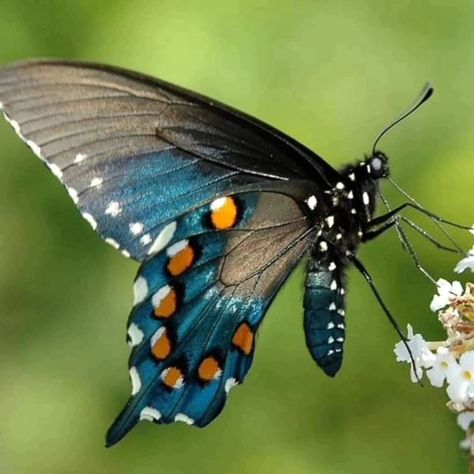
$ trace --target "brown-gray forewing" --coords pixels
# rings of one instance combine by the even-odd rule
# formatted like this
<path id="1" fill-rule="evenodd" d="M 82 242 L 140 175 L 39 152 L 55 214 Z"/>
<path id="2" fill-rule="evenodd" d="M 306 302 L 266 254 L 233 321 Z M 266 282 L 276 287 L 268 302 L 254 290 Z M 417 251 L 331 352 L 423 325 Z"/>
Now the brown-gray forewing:
<path id="1" fill-rule="evenodd" d="M 20 136 L 63 183 L 84 217 L 109 244 L 121 250 L 124 255 L 143 260 L 161 248 L 171 232 L 169 224 L 190 208 L 197 207 L 225 191 L 264 180 L 313 179 L 317 187 L 328 188 L 338 179 L 338 173 L 318 156 L 284 134 L 257 120 L 214 101 L 161 81 L 125 70 L 93 64 L 55 61 L 20 63 L 0 70 L 0 102 L 5 115 Z"/>

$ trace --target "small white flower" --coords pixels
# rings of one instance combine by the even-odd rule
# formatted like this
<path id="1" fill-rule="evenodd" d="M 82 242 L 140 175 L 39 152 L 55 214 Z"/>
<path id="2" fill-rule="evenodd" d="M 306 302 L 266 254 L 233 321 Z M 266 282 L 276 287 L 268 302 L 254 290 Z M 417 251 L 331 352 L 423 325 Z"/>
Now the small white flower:
<path id="1" fill-rule="evenodd" d="M 394 349 L 397 361 L 410 363 L 411 369 L 410 373 L 412 382 L 416 382 L 423 376 L 423 368 L 428 368 L 432 366 L 436 356 L 429 350 L 425 340 L 420 334 L 414 334 L 412 326 L 408 324 L 407 327 L 407 344 L 411 351 L 416 367 L 416 375 L 410 355 L 406 346 L 403 341 L 397 343 Z"/>
<path id="2" fill-rule="evenodd" d="M 463 293 L 463 289 L 461 283 L 455 280 L 452 284 L 447 281 L 448 280 L 442 279 L 437 280 L 438 294 L 434 296 L 430 305 L 430 309 L 434 312 L 438 311 L 446 306 L 450 304 L 450 303 L 454 297 L 459 296 Z"/>
<path id="3" fill-rule="evenodd" d="M 464 411 L 458 415 L 457 420 L 458 425 L 465 431 L 469 428 L 472 423 L 474 423 L 474 412 L 468 411 Z"/>
<path id="4" fill-rule="evenodd" d="M 436 387 L 442 387 L 445 380 L 452 381 L 458 375 L 459 367 L 455 358 L 446 347 L 440 347 L 435 354 L 432 367 L 425 372 L 431 384 Z"/>
<path id="5" fill-rule="evenodd" d="M 468 269 L 469 269 L 474 272 L 474 245 L 470 251 L 469 251 L 467 256 L 458 263 L 455 268 L 454 271 L 458 273 L 461 273 Z"/>
<path id="6" fill-rule="evenodd" d="M 469 406 L 474 402 L 474 351 L 466 351 L 460 358 L 457 373 L 453 373 L 448 381 L 449 383 L 447 390 L 448 395 L 453 402 L 458 403 L 462 403 Z"/>

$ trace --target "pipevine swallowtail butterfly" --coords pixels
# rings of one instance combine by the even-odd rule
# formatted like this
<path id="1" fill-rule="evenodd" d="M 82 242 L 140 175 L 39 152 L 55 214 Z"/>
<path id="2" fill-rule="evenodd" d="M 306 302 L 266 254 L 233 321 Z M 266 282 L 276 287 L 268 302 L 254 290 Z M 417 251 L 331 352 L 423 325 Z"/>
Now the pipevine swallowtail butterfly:
<path id="1" fill-rule="evenodd" d="M 326 374 L 334 376 L 341 367 L 346 330 L 345 309 L 345 272 L 352 263 L 363 273 L 391 319 L 366 270 L 355 256 L 359 245 L 394 225 L 399 229 L 398 213 L 407 204 L 435 217 L 413 201 L 379 217 L 374 216 L 380 180 L 389 177 L 388 156 L 375 149 L 365 160 L 336 170 L 322 158 L 280 131 L 232 108 L 157 79 L 113 67 L 84 63 L 45 60 L 20 63 L 0 69 L 0 106 L 8 122 L 65 187 L 85 220 L 108 244 L 141 264 L 134 285 L 134 302 L 127 329 L 131 353 L 129 361 L 132 396 L 108 432 L 107 445 L 114 445 L 141 419 L 165 424 L 181 421 L 203 428 L 221 412 L 230 389 L 243 381 L 253 360 L 256 332 L 274 296 L 303 256 L 309 257 L 304 300 L 304 330 L 309 353 Z M 432 94 L 428 87 L 412 111 Z"/>

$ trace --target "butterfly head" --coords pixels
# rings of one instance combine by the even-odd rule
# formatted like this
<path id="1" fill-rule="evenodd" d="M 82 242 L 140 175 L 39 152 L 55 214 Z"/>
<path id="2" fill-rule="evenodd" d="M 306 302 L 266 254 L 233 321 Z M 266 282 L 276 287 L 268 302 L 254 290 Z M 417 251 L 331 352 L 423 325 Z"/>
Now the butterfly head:
<path id="1" fill-rule="evenodd" d="M 367 170 L 373 179 L 378 179 L 387 178 L 389 175 L 389 161 L 387 156 L 383 153 L 379 151 L 375 151 L 365 162 L 367 166 Z"/>

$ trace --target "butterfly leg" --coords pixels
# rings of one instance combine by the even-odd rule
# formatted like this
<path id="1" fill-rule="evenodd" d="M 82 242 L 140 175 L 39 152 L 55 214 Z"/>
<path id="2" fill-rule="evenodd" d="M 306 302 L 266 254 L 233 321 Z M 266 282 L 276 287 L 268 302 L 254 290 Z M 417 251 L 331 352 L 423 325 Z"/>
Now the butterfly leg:
<path id="1" fill-rule="evenodd" d="M 436 285 L 436 281 L 421 264 L 415 250 L 414 249 L 405 232 L 399 223 L 397 216 L 390 216 L 391 220 L 382 224 L 378 228 L 369 231 L 365 233 L 362 239 L 363 242 L 367 242 L 374 239 L 380 235 L 394 226 L 396 226 L 401 243 L 403 248 L 408 252 L 416 267 L 420 272 L 434 284 Z"/>
<path id="2" fill-rule="evenodd" d="M 434 244 L 438 249 L 447 251 L 460 254 L 464 254 L 465 253 L 456 248 L 446 246 L 440 242 L 434 237 L 415 223 L 404 216 L 401 216 L 401 220 L 412 228 L 427 240 Z"/>
<path id="3" fill-rule="evenodd" d="M 400 213 L 407 208 L 411 208 L 416 210 L 421 213 L 426 215 L 434 220 L 435 222 L 442 223 L 455 227 L 466 230 L 471 230 L 471 227 L 463 225 L 444 219 L 422 207 L 410 202 L 405 202 L 399 206 L 383 215 L 371 220 L 367 226 L 372 227 L 382 224 L 396 216 Z"/>
<path id="4" fill-rule="evenodd" d="M 361 274 L 364 278 L 370 287 L 372 291 L 378 302 L 382 308 L 388 319 L 391 324 L 404 344 L 410 356 L 413 367 L 416 368 L 416 364 L 411 350 L 409 346 L 408 347 L 408 342 L 400 327 L 388 308 L 382 298 L 370 274 L 365 267 L 354 255 L 350 255 L 349 258 L 356 268 Z M 420 384 L 422 384 L 418 377 L 417 370 L 415 369 L 414 372 Z"/>
<path id="5" fill-rule="evenodd" d="M 365 232 L 362 238 L 362 242 L 367 242 L 372 240 L 376 238 L 383 233 L 393 227 L 396 223 L 394 219 L 390 221 L 385 223 L 379 227 L 375 229 Z"/>

